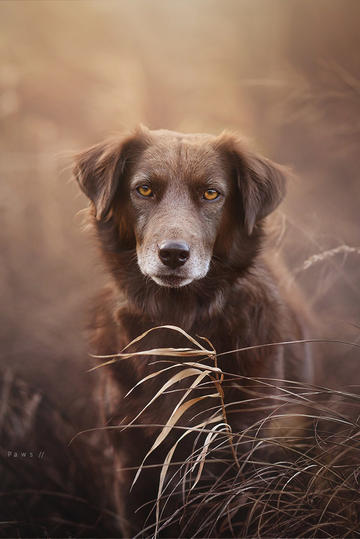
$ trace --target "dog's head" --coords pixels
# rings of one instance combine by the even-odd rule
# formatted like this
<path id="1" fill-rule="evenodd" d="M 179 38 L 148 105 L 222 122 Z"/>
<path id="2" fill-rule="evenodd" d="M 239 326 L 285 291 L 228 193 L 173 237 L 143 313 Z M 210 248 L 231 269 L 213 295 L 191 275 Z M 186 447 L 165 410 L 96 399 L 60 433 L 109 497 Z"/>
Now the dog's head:
<path id="1" fill-rule="evenodd" d="M 233 258 L 233 244 L 237 243 L 237 252 L 248 245 L 260 229 L 262 220 L 276 208 L 284 196 L 285 188 L 285 177 L 283 169 L 266 159 L 250 153 L 237 135 L 224 133 L 218 137 L 200 134 L 182 134 L 165 130 L 153 131 L 141 127 L 134 133 L 119 140 L 99 144 L 80 154 L 77 158 L 74 172 L 81 188 L 90 200 L 96 220 L 100 223 L 111 220 L 115 222 L 120 243 L 123 249 L 136 248 L 138 266 L 143 274 L 162 286 L 181 287 L 207 276 L 213 257 L 222 258 L 225 263 Z"/>

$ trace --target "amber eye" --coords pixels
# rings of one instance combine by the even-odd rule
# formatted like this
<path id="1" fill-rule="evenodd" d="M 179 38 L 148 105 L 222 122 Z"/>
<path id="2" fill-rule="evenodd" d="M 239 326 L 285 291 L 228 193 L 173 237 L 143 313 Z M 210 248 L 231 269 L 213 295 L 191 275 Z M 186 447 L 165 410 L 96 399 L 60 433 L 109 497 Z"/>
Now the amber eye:
<path id="1" fill-rule="evenodd" d="M 214 200 L 218 198 L 220 194 L 217 190 L 213 189 L 207 189 L 203 194 L 203 198 L 210 201 Z"/>
<path id="2" fill-rule="evenodd" d="M 149 197 L 153 195 L 153 192 L 151 188 L 147 185 L 144 185 L 140 186 L 136 189 L 138 193 L 144 197 Z"/>

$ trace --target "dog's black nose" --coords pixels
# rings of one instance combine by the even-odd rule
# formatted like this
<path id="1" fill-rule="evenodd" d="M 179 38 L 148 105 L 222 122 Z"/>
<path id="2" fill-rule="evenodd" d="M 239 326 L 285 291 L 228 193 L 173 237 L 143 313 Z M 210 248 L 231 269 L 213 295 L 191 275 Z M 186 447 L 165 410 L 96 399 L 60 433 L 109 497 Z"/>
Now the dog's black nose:
<path id="1" fill-rule="evenodd" d="M 186 242 L 182 241 L 163 241 L 159 247 L 159 257 L 162 262 L 167 266 L 173 269 L 177 268 L 184 264 L 188 259 L 190 255 L 190 247 Z"/>

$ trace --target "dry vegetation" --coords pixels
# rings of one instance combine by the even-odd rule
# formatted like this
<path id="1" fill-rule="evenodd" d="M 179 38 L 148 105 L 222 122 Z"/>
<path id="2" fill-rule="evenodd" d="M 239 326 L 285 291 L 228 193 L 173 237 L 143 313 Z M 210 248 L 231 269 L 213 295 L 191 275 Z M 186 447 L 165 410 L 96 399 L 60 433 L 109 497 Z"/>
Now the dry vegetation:
<path id="1" fill-rule="evenodd" d="M 131 357 L 135 361 L 140 356 L 166 357 L 153 363 L 158 364 L 158 370 L 140 380 L 134 388 L 167 372 L 168 378 L 131 422 L 107 427 L 113 429 L 143 428 L 145 424 L 137 421 L 147 408 L 156 404 L 157 399 L 170 391 L 178 391 L 179 399 L 165 425 L 160 426 L 159 432 L 136 472 L 133 483 L 137 481 L 154 450 L 164 443 L 171 432 L 178 429 L 178 437 L 167 453 L 163 461 L 157 465 L 159 473 L 157 498 L 148 507 L 149 515 L 147 525 L 138 537 L 168 537 L 167 529 L 178 523 L 181 537 L 351 537 L 360 535 L 360 487 L 358 481 L 360 466 L 359 418 L 360 396 L 354 388 L 350 391 L 330 389 L 289 380 L 265 379 L 253 379 L 221 371 L 221 357 L 205 339 L 207 347 L 202 344 L 202 339 L 192 337 L 179 328 L 171 326 L 162 326 L 145 332 L 129 345 L 142 340 L 151 331 L 165 328 L 184 334 L 189 341 L 190 348 L 162 348 L 130 353 L 125 350 L 113 356 L 98 357 L 107 360 L 94 368 L 105 368 L 110 364 Z M 230 429 L 236 415 L 245 417 L 253 410 L 262 411 L 261 418 L 239 431 Z M 224 396 L 231 387 L 242 387 L 246 378 L 248 399 L 240 402 L 226 402 Z M 194 440 L 193 449 L 181 463 L 176 459 L 177 449 L 189 435 Z M 294 417 L 303 419 L 301 429 L 292 427 Z M 266 395 L 263 388 L 273 388 L 273 397 Z M 199 411 L 195 406 L 205 400 L 208 404 Z M 342 345 L 359 349 L 360 345 L 343 342 Z M 177 511 L 173 511 L 172 499 L 176 499 Z M 178 383 L 191 379 L 186 387 Z M 279 346 L 290 346 L 297 343 L 289 342 Z M 185 423 L 180 420 L 186 413 L 187 417 Z"/>
<path id="2" fill-rule="evenodd" d="M 226 0 L 166 1 L 161 0 L 83 1 L 5 1 L 0 2 L 0 291 L 2 308 L 0 312 L 1 365 L 4 375 L 0 386 L 1 472 L 0 536 L 113 536 L 117 533 L 106 491 L 109 455 L 103 451 L 105 437 L 98 431 L 80 436 L 68 447 L 69 440 L 77 433 L 100 424 L 89 397 L 97 371 L 88 374 L 89 361 L 81 330 L 87 301 L 103 281 L 103 269 L 97 267 L 76 214 L 86 203 L 70 180 L 68 152 L 98 141 L 110 132 L 132 128 L 137 122 L 179 130 L 219 132 L 225 127 L 245 132 L 267 156 L 293 167 L 300 178 L 291 184 L 281 223 L 277 250 L 285 257 L 294 277 L 308 295 L 324 330 L 312 336 L 334 341 L 359 341 L 359 188 L 358 167 L 360 91 L 359 21 L 360 7 L 358 0 Z M 330 537 L 359 535 L 359 397 L 358 348 L 332 342 L 320 346 L 326 361 L 321 387 L 310 388 L 288 382 L 282 401 L 265 413 L 263 429 L 255 425 L 245 433 L 229 431 L 220 389 L 227 383 L 242 383 L 228 374 L 223 380 L 220 356 L 217 367 L 207 345 L 201 342 L 212 358 L 203 368 L 203 352 L 169 368 L 169 382 L 191 372 L 188 394 L 179 391 L 179 406 L 172 416 L 172 428 L 187 436 L 174 421 L 205 384 L 209 384 L 209 418 L 194 418 L 199 433 L 192 453 L 180 468 L 176 464 L 176 448 L 159 472 L 158 531 L 166 536 L 166 498 L 171 494 L 169 479 L 177 469 L 173 482 L 184 498 L 176 518 L 198 532 L 198 536 L 299 536 Z M 306 438 L 277 439 L 265 428 L 275 414 L 286 414 L 284 403 L 299 405 L 309 420 Z M 8 459 L 9 449 L 46 450 L 44 462 Z M 224 475 L 214 477 L 212 461 L 223 461 Z M 274 462 L 264 461 L 262 448 L 274 448 Z"/>

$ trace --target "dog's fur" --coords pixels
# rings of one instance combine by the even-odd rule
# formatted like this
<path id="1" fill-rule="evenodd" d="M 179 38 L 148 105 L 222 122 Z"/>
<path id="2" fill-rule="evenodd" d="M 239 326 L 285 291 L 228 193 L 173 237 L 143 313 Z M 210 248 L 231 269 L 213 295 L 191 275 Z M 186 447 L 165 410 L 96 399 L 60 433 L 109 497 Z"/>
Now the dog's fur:
<path id="1" fill-rule="evenodd" d="M 285 192 L 285 169 L 249 151 L 238 136 L 228 133 L 217 136 L 177 133 L 164 130 L 152 131 L 140 126 L 133 134 L 97 145 L 82 153 L 76 158 L 75 175 L 81 188 L 91 201 L 91 214 L 103 257 L 111 276 L 111 284 L 98 297 L 93 310 L 91 341 L 93 354 L 105 355 L 117 353 L 134 338 L 152 327 L 164 324 L 178 325 L 191 334 L 206 337 L 219 353 L 249 346 L 303 339 L 302 323 L 282 291 L 274 265 L 266 261 L 262 252 L 265 218 L 280 204 Z M 157 377 L 138 388 L 129 399 L 123 396 L 142 378 L 159 367 L 149 365 L 148 358 L 139 356 L 105 367 L 102 381 L 104 414 L 108 424 L 116 425 L 135 416 L 161 386 Z M 269 347 L 223 356 L 221 366 L 225 371 L 248 377 L 312 381 L 311 361 L 301 345 L 294 347 Z M 111 431 L 117 468 L 138 466 L 154 441 L 155 425 L 165 424 L 179 397 L 169 392 L 139 418 L 144 428 Z M 133 514 L 138 506 L 155 498 L 159 470 L 142 473 L 135 489 L 128 494 L 134 471 L 114 472 L 116 497 L 124 535 L 129 536 L 144 526 L 142 513 Z M 164 241 L 183 241 L 190 247 L 190 258 L 179 267 L 169 268 L 160 259 L 158 250 Z M 187 341 L 168 329 L 149 334 L 141 348 L 188 346 Z M 246 395 L 246 379 L 243 388 L 231 388 L 225 395 L 226 402 L 241 401 Z M 242 413 L 231 421 L 233 429 L 240 430 L 255 419 L 253 414 Z M 206 200 L 203 195 L 210 188 L 220 193 L 216 200 Z M 144 197 L 137 190 L 143 184 L 152 189 L 152 196 Z M 174 443 L 175 430 L 164 445 L 164 452 Z M 131 350 L 141 349 L 138 343 Z"/>

